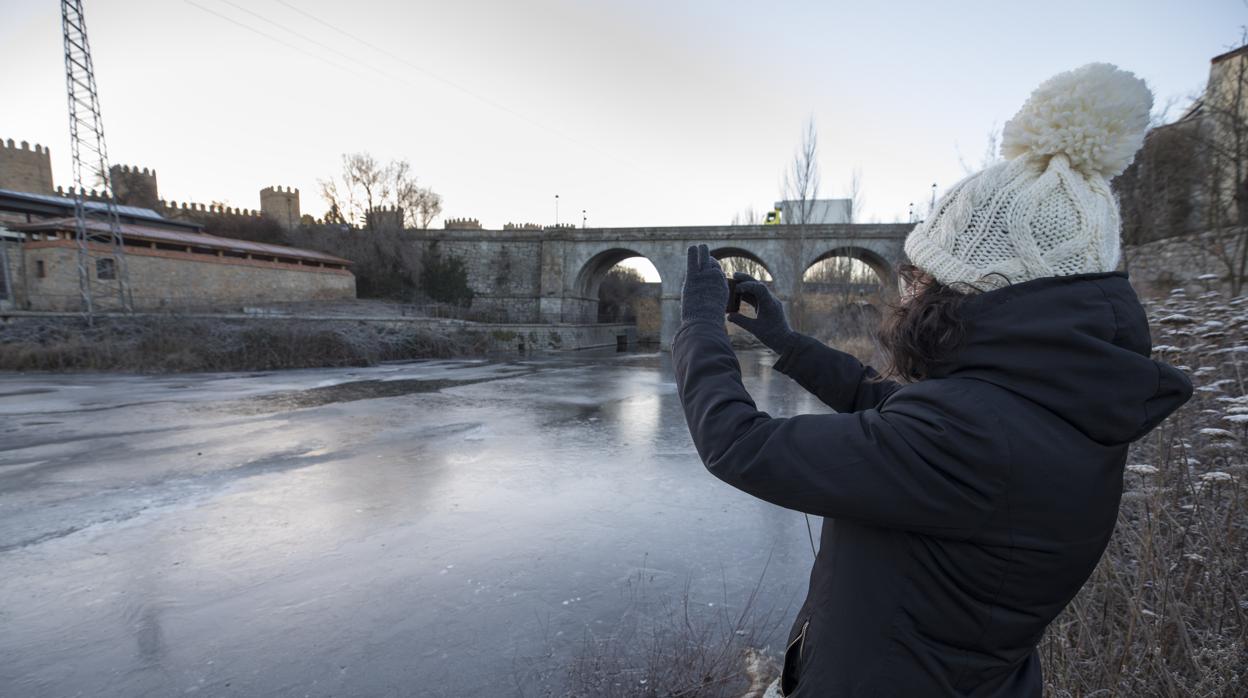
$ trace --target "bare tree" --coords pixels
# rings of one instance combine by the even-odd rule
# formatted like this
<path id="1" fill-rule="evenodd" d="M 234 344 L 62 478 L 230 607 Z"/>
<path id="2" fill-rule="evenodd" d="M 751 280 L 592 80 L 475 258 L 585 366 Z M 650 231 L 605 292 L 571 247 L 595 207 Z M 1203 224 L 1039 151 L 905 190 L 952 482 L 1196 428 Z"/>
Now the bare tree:
<path id="1" fill-rule="evenodd" d="M 415 221 L 415 226 L 426 230 L 434 218 L 442 212 L 442 197 L 429 188 L 419 188 L 417 201 L 413 210 L 416 216 Z"/>
<path id="2" fill-rule="evenodd" d="M 855 302 L 867 294 L 865 290 L 875 283 L 878 288 L 878 281 L 870 268 L 854 257 L 850 248 L 828 257 L 812 265 L 803 275 L 803 284 L 809 284 L 805 289 L 806 295 L 818 294 L 823 306 L 833 306 L 830 310 Z M 845 197 L 850 200 L 848 223 L 854 223 L 860 215 L 864 200 L 861 169 L 853 168 Z M 843 236 L 847 248 L 855 247 L 857 234 L 850 227 Z"/>
<path id="3" fill-rule="evenodd" d="M 1196 114 L 1199 126 L 1187 132 L 1192 135 L 1202 172 L 1197 181 L 1195 198 L 1203 216 L 1202 226 L 1207 232 L 1197 238 L 1208 254 L 1219 263 L 1225 273 L 1232 295 L 1240 295 L 1248 275 L 1248 49 L 1248 30 L 1243 30 L 1239 47 L 1213 64 L 1204 96 L 1189 114 Z"/>
<path id="4" fill-rule="evenodd" d="M 1168 123 L 1170 114 L 1178 102 L 1178 97 L 1174 95 L 1170 95 L 1163 103 L 1156 105 L 1150 115 L 1148 128 L 1151 130 L 1158 128 Z"/>
<path id="5" fill-rule="evenodd" d="M 852 224 L 860 221 L 862 217 L 862 211 L 865 201 L 862 185 L 862 174 L 860 168 L 855 167 L 852 172 L 848 188 L 848 193 L 847 197 L 850 202 L 850 208 L 847 222 Z"/>
<path id="6" fill-rule="evenodd" d="M 738 256 L 727 256 L 719 260 L 723 269 L 725 274 L 730 277 L 737 271 L 741 271 L 761 281 L 770 282 L 772 278 L 766 269 L 761 263 L 749 258 Z"/>
<path id="7" fill-rule="evenodd" d="M 326 219 L 341 220 L 353 226 L 368 225 L 368 212 L 382 208 L 393 208 L 402 212 L 404 226 L 426 228 L 441 211 L 441 197 L 429 188 L 419 186 L 408 161 L 403 159 L 393 160 L 383 165 L 369 153 L 362 152 L 342 155 L 342 174 L 319 182 L 323 199 L 330 208 Z"/>
<path id="8" fill-rule="evenodd" d="M 800 145 L 783 177 L 782 186 L 782 195 L 785 200 L 797 204 L 794 216 L 797 219 L 783 222 L 805 227 L 811 221 L 814 205 L 818 197 L 821 177 L 818 159 L 818 144 L 814 116 L 812 115 L 808 120 L 803 132 Z"/>
<path id="9" fill-rule="evenodd" d="M 834 305 L 845 306 L 876 294 L 880 291 L 880 280 L 870 266 L 854 256 L 852 250 L 842 250 L 837 253 L 813 264 L 804 276 L 804 282 L 815 287 L 819 295 L 829 296 Z"/>
<path id="10" fill-rule="evenodd" d="M 817 134 L 814 117 L 812 114 L 808 119 L 798 148 L 789 166 L 784 173 L 781 186 L 782 198 L 788 202 L 783 214 L 791 219 L 781 221 L 788 230 L 783 231 L 786 235 L 785 246 L 789 257 L 795 264 L 797 277 L 792 285 L 794 295 L 789 299 L 790 313 L 796 324 L 795 329 L 801 330 L 804 304 L 802 286 L 805 261 L 804 254 L 807 226 L 811 221 L 815 201 L 818 197 L 821 177 L 819 168 Z"/>
<path id="11" fill-rule="evenodd" d="M 441 197 L 429 188 L 418 186 L 416 177 L 411 174 L 410 162 L 404 160 L 392 161 L 389 167 L 396 206 L 404 212 L 405 226 L 410 227 L 427 229 L 432 221 L 441 211 Z"/>

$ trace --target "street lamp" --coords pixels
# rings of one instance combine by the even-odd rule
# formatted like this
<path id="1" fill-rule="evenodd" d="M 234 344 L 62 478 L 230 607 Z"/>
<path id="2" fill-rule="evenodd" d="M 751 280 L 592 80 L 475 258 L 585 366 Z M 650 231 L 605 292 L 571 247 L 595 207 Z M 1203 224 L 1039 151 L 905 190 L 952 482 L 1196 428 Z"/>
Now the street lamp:
<path id="1" fill-rule="evenodd" d="M 931 211 L 934 211 L 935 199 L 936 198 L 937 184 L 933 182 L 932 186 L 931 199 L 931 203 L 929 211 L 929 216 L 931 213 Z"/>
<path id="2" fill-rule="evenodd" d="M 584 208 L 582 211 L 582 228 L 585 229 L 586 227 L 586 222 L 587 218 L 586 211 Z"/>
<path id="3" fill-rule="evenodd" d="M 557 228 L 559 221 L 559 195 L 555 193 L 555 225 Z"/>

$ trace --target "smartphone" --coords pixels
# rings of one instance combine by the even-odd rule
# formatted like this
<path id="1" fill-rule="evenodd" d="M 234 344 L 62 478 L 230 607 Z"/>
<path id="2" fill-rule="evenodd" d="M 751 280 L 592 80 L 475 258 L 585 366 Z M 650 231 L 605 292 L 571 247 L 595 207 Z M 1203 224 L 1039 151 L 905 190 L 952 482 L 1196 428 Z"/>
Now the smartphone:
<path id="1" fill-rule="evenodd" d="M 729 299 L 725 313 L 740 313 L 741 294 L 737 289 L 737 279 L 729 278 L 727 280 L 729 291 Z"/>

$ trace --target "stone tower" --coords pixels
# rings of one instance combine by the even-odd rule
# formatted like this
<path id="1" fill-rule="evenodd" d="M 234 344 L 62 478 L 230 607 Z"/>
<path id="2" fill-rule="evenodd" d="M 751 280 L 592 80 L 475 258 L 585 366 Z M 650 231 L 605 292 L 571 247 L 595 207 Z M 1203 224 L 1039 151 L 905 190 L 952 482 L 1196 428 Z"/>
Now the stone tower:
<path id="1" fill-rule="evenodd" d="M 13 140 L 0 141 L 0 189 L 32 193 L 47 194 L 55 194 L 51 170 L 50 151 L 37 143 L 32 151 L 27 141 L 20 142 L 20 147 L 16 146 Z"/>
<path id="2" fill-rule="evenodd" d="M 366 211 L 366 227 L 372 230 L 403 230 L 404 212 L 403 208 L 394 206 L 387 207 L 383 206 Z"/>
<path id="3" fill-rule="evenodd" d="M 300 216 L 299 190 L 288 187 L 279 187 L 266 187 L 260 191 L 260 202 L 262 214 L 273 219 L 285 229 L 292 229 L 299 224 Z"/>
<path id="4" fill-rule="evenodd" d="M 154 209 L 158 207 L 160 201 L 158 193 L 156 171 L 123 165 L 112 165 L 110 169 L 110 177 L 115 198 L 118 204 Z"/>

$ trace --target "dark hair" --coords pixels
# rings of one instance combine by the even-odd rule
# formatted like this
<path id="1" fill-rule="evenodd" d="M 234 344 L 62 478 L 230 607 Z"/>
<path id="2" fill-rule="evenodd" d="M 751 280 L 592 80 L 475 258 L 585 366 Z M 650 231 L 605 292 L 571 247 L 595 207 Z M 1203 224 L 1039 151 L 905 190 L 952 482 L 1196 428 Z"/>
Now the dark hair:
<path id="1" fill-rule="evenodd" d="M 879 339 L 888 362 L 886 370 L 876 380 L 891 378 L 908 382 L 915 382 L 928 378 L 936 365 L 948 359 L 961 346 L 966 329 L 960 307 L 971 295 L 986 290 L 968 282 L 943 283 L 929 276 L 926 281 L 918 281 L 923 271 L 912 264 L 901 264 L 897 272 L 909 284 L 920 283 L 914 295 L 904 302 L 898 300 L 888 304 L 889 309 L 880 326 Z M 997 273 L 1009 284 L 1009 279 Z"/>

